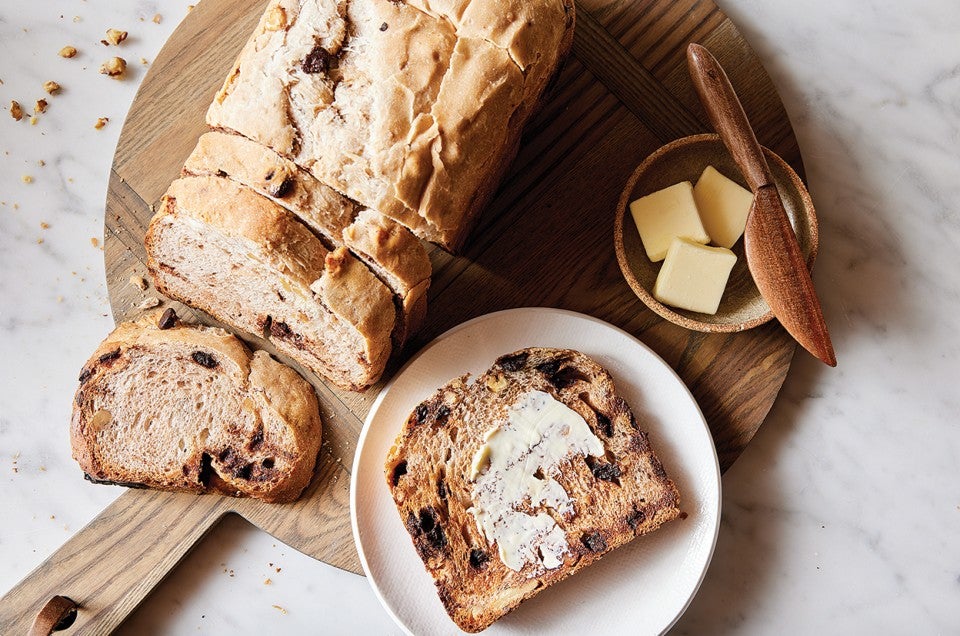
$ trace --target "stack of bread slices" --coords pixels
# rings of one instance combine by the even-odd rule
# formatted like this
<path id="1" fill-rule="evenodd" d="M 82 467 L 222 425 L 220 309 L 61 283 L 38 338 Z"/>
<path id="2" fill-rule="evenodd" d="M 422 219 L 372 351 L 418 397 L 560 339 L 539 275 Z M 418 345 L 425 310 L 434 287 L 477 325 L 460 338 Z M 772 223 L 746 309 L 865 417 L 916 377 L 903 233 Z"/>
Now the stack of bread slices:
<path id="1" fill-rule="evenodd" d="M 408 0 L 272 0 L 208 111 L 209 132 L 204 134 L 162 200 L 145 238 L 149 270 L 160 292 L 206 312 L 236 330 L 264 337 L 302 366 L 346 389 L 361 390 L 377 382 L 389 358 L 423 320 L 432 267 L 421 238 L 451 251 L 457 250 L 515 154 L 521 131 L 573 39 L 573 0 Z"/>

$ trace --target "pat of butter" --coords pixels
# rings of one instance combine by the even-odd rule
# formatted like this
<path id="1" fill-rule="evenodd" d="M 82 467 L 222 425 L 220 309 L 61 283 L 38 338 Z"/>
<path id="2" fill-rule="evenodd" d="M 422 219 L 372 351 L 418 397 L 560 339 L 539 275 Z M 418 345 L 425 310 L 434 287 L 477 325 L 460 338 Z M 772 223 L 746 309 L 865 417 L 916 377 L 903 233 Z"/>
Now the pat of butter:
<path id="1" fill-rule="evenodd" d="M 730 273 L 737 259 L 736 255 L 728 249 L 720 247 L 709 247 L 679 237 L 672 242 L 658 276 L 653 291 L 654 297 L 662 303 L 687 310 L 708 314 L 716 314 Z"/>
<path id="2" fill-rule="evenodd" d="M 708 243 L 710 238 L 701 221 L 694 198 L 692 184 L 688 181 L 676 184 L 631 202 L 629 207 L 647 254 L 651 261 L 656 262 L 663 260 L 674 237 L 683 237 L 699 243 Z"/>
<path id="3" fill-rule="evenodd" d="M 469 510 L 489 544 L 496 542 L 500 558 L 510 569 L 519 572 L 528 564 L 534 564 L 530 577 L 561 566 L 569 549 L 565 533 L 549 510 L 560 516 L 574 515 L 574 503 L 554 476 L 560 473 L 560 465 L 577 455 L 603 456 L 604 448 L 583 417 L 544 391 L 531 391 L 522 395 L 509 409 L 506 420 L 487 432 L 482 447 L 475 452 L 471 468 L 471 479 L 474 483 L 471 493 L 473 504 Z"/>
<path id="4" fill-rule="evenodd" d="M 719 172 L 712 166 L 707 166 L 696 183 L 693 194 L 704 227 L 715 245 L 731 249 L 743 233 L 748 215 L 753 202 L 753 194 Z"/>

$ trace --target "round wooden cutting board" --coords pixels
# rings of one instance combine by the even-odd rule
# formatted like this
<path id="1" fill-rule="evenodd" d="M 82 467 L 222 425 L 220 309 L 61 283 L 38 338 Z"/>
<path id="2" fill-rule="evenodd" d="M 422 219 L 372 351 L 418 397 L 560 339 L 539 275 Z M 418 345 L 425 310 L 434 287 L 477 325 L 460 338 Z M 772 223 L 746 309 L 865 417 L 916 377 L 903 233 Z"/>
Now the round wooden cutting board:
<path id="1" fill-rule="evenodd" d="M 726 68 L 761 141 L 803 174 L 797 142 L 773 84 L 734 26 L 710 0 L 580 0 L 573 51 L 539 112 L 525 131 L 520 153 L 462 253 L 456 257 L 431 247 L 434 271 L 426 325 L 386 372 L 384 381 L 424 343 L 455 325 L 485 313 L 518 306 L 551 306 L 585 313 L 606 321 L 640 338 L 672 366 L 694 394 L 711 428 L 723 470 L 734 462 L 764 420 L 786 376 L 796 346 L 776 321 L 740 334 L 704 334 L 687 331 L 662 320 L 636 298 L 620 274 L 613 247 L 614 214 L 621 189 L 636 165 L 662 143 L 709 129 L 686 71 L 685 47 L 693 41 L 706 45 Z M 300 551 L 339 567 L 360 572 L 349 523 L 349 473 L 361 424 L 381 384 L 360 395 L 337 390 L 306 374 L 316 386 L 321 400 L 325 440 L 317 474 L 305 496 L 295 504 L 280 506 L 216 496 L 198 497 L 148 491 L 128 491 L 16 588 L 4 602 L 16 598 L 18 616 L 33 616 L 54 593 L 82 602 L 81 629 L 109 630 L 120 622 L 220 517 L 234 511 Z M 105 266 L 113 314 L 117 322 L 135 317 L 155 291 L 134 286 L 130 277 L 146 277 L 143 237 L 154 207 L 204 130 L 204 112 L 261 14 L 266 0 L 204 0 L 186 17 L 153 63 L 128 114 L 113 161 L 105 212 Z M 160 298 L 188 320 L 211 322 L 208 317 Z M 263 341 L 251 342 L 272 351 Z"/>

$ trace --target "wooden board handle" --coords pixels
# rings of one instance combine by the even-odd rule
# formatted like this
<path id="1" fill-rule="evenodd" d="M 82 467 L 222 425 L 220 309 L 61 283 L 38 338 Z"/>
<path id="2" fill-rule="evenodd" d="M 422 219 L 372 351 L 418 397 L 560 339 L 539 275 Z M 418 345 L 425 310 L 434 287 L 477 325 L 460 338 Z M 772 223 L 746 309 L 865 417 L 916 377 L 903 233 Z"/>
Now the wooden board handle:
<path id="1" fill-rule="evenodd" d="M 57 634 L 109 634 L 125 619 L 181 559 L 229 509 L 229 501 L 221 498 L 139 490 L 126 492 L 4 596 L 0 601 L 0 634 L 29 634 L 39 614 L 54 596 L 68 597 L 78 605 L 76 618 L 72 625 Z"/>

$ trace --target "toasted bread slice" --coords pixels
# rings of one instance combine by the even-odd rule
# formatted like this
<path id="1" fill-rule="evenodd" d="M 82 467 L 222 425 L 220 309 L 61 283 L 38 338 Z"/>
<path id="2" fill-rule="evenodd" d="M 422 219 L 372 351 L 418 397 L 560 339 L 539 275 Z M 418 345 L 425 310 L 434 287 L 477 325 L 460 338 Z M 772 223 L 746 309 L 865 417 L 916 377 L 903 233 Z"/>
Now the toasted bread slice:
<path id="1" fill-rule="evenodd" d="M 571 350 L 531 348 L 503 356 L 472 384 L 466 376 L 454 380 L 413 409 L 384 466 L 386 478 L 400 514 L 451 618 L 465 631 L 478 632 L 549 585 L 563 579 L 612 550 L 678 516 L 679 495 L 625 401 L 618 396 L 609 373 L 584 354 Z"/>
<path id="2" fill-rule="evenodd" d="M 152 313 L 132 323 L 121 323 L 101 344 L 83 368 L 74 402 L 71 432 L 73 456 L 91 481 L 187 492 L 216 492 L 277 502 L 295 500 L 311 479 L 321 440 L 321 421 L 314 389 L 293 370 L 260 351 L 252 354 L 237 338 L 221 329 L 180 325 L 166 313 L 158 326 L 159 313 Z"/>
<path id="3" fill-rule="evenodd" d="M 150 274 L 160 292 L 204 311 L 236 329 L 269 338 L 280 351 L 343 388 L 360 391 L 378 380 L 390 355 L 395 312 L 391 291 L 343 246 L 331 252 L 287 210 L 237 182 L 211 176 L 178 178 L 170 187 L 148 229 L 145 240 Z"/>

